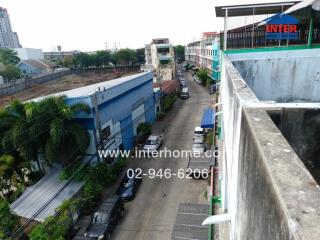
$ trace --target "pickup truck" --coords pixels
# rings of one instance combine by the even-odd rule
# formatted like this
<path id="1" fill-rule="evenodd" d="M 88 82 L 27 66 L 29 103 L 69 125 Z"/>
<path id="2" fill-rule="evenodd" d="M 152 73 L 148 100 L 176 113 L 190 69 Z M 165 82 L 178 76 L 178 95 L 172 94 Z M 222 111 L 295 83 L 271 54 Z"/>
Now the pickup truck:
<path id="1" fill-rule="evenodd" d="M 163 139 L 163 135 L 150 135 L 147 140 L 143 148 L 144 151 L 150 152 L 158 150 L 162 143 Z"/>
<path id="2" fill-rule="evenodd" d="M 88 227 L 85 233 L 85 239 L 90 239 L 101 240 L 103 239 L 110 240 L 111 236 L 111 233 L 116 225 L 119 219 L 123 217 L 124 213 L 124 204 L 120 197 L 116 196 L 112 196 L 102 202 L 97 211 L 93 215 L 91 224 Z"/>

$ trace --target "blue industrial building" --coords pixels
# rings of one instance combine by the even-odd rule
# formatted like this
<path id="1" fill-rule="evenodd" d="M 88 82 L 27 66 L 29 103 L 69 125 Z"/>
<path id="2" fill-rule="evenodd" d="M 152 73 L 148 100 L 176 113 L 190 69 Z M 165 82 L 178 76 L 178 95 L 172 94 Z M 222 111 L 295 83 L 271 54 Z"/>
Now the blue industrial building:
<path id="1" fill-rule="evenodd" d="M 106 149 L 110 150 L 119 149 L 124 149 L 128 150 L 134 148 L 134 138 L 137 134 L 137 128 L 139 124 L 145 122 L 151 123 L 156 119 L 155 100 L 153 85 L 153 75 L 150 71 L 145 73 L 141 73 L 99 83 L 54 94 L 54 96 L 65 95 L 67 104 L 82 103 L 87 103 L 92 110 L 90 114 L 81 113 L 76 116 L 76 120 L 87 129 L 90 134 L 91 140 L 91 144 L 87 152 L 86 158 L 98 157 L 97 149 Z"/>

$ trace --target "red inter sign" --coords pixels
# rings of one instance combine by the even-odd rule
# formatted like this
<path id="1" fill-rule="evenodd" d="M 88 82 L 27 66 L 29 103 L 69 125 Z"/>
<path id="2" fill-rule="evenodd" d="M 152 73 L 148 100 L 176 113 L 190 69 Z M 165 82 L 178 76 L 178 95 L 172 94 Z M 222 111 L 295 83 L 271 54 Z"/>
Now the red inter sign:
<path id="1" fill-rule="evenodd" d="M 299 21 L 294 17 L 289 15 L 283 14 L 278 14 L 276 15 L 271 17 L 267 19 L 266 24 L 266 39 L 271 40 L 294 40 L 298 38 L 298 25 Z"/>
<path id="2" fill-rule="evenodd" d="M 281 24 L 268 24 L 270 25 L 266 25 L 266 32 L 269 33 L 297 33 L 297 25 Z"/>

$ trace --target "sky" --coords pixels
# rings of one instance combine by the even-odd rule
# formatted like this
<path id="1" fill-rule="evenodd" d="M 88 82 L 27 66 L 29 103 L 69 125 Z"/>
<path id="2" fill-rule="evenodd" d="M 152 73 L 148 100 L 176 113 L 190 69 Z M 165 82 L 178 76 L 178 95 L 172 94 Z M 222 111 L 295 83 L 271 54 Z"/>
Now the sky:
<path id="1" fill-rule="evenodd" d="M 223 30 L 223 19 L 215 17 L 214 7 L 224 5 L 269 2 L 274 2 L 279 0 L 185 0 L 88 0 L 0 0 L 0 6 L 6 8 L 9 13 L 13 30 L 17 32 L 21 43 L 23 47 L 40 48 L 46 51 L 51 51 L 56 45 L 61 45 L 63 50 L 71 50 L 92 51 L 106 48 L 107 43 L 109 48 L 116 44 L 123 48 L 142 48 L 154 38 L 167 36 L 174 45 L 180 44 L 184 45 L 194 40 L 200 39 L 202 32 Z M 229 26 L 236 27 L 252 22 L 252 17 L 237 19 L 232 19 Z"/>

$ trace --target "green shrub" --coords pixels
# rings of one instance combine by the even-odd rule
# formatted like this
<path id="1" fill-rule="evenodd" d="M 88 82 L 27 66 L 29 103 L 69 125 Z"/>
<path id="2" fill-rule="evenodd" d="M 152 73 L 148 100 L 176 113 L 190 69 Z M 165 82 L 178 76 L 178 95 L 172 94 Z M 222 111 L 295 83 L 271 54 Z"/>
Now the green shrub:
<path id="1" fill-rule="evenodd" d="M 118 159 L 114 164 L 112 167 L 112 171 L 114 175 L 115 174 L 118 176 L 125 167 L 126 167 L 127 163 L 127 159 L 125 158 L 120 158 L 122 159 Z"/>
<path id="2" fill-rule="evenodd" d="M 206 86 L 208 77 L 208 72 L 205 70 L 199 70 L 198 72 L 197 70 L 197 75 L 201 81 L 203 86 Z"/>
<path id="3" fill-rule="evenodd" d="M 164 112 L 165 112 L 169 111 L 172 107 L 174 103 L 177 98 L 177 95 L 175 94 L 173 95 L 164 97 L 163 104 L 163 108 Z"/>
<path id="4" fill-rule="evenodd" d="M 157 113 L 157 118 L 158 120 L 162 120 L 166 115 L 166 113 L 164 112 L 161 112 Z"/>
<path id="5" fill-rule="evenodd" d="M 45 219 L 44 223 L 39 224 L 33 229 L 29 235 L 29 240 L 64 240 L 69 230 L 72 223 L 72 221 L 70 217 L 66 214 L 63 214 L 56 217 L 51 216 Z"/>
<path id="6" fill-rule="evenodd" d="M 20 226 L 18 217 L 15 215 L 11 213 L 9 204 L 6 200 L 1 197 L 0 198 L 0 239 L 9 239 L 9 236 L 11 236 L 13 232 L 17 230 L 19 226 Z"/>
<path id="7" fill-rule="evenodd" d="M 137 142 L 144 142 L 146 139 L 151 133 L 151 125 L 148 123 L 140 123 L 137 128 Z"/>
<path id="8" fill-rule="evenodd" d="M 85 181 L 84 188 L 83 186 L 81 197 L 82 197 L 81 210 L 84 214 L 90 214 L 92 210 L 96 205 L 100 198 L 103 191 L 107 185 L 117 180 L 117 178 L 122 170 L 127 164 L 127 160 L 124 158 L 117 160 L 112 166 L 106 163 L 99 163 L 94 166 L 90 166 L 79 172 L 78 177 L 77 177 L 79 181 Z"/>

